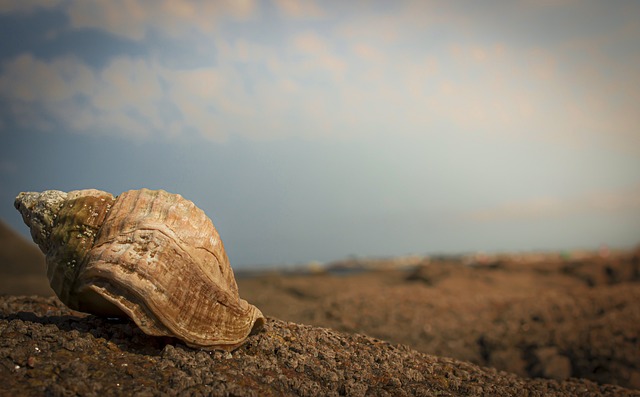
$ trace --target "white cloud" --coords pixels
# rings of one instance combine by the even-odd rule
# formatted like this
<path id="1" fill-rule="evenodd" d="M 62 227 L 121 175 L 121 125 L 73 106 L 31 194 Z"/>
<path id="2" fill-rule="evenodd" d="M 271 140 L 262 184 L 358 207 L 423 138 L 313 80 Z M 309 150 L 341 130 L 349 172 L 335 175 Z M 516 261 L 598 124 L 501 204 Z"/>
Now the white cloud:
<path id="1" fill-rule="evenodd" d="M 30 54 L 22 54 L 4 65 L 3 73 L 0 77 L 0 92 L 16 100 L 29 102 L 38 101 L 46 102 L 66 100 L 78 93 L 77 88 L 83 86 L 92 73 L 90 69 L 73 58 L 60 58 L 48 63 L 36 59 Z"/>
<path id="2" fill-rule="evenodd" d="M 107 68 L 100 72 L 96 72 L 76 58 L 70 57 L 60 58 L 47 62 L 35 58 L 29 54 L 23 54 L 4 65 L 4 72 L 0 78 L 0 95 L 10 99 L 14 107 L 14 116 L 27 125 L 40 129 L 50 129 L 51 122 L 58 122 L 75 131 L 83 132 L 94 129 L 105 131 L 113 130 L 120 131 L 124 135 L 148 136 L 151 132 L 162 128 L 160 114 L 155 102 L 162 98 L 158 71 L 144 62 L 123 58 L 115 59 Z"/>
<path id="3" fill-rule="evenodd" d="M 102 69 L 93 69 L 73 56 L 44 61 L 26 53 L 4 63 L 0 77 L 0 95 L 9 100 L 13 115 L 38 128 L 49 128 L 53 120 L 78 131 L 109 130 L 134 131 L 136 135 L 176 134 L 189 130 L 219 141 L 235 133 L 259 140 L 288 135 L 325 136 L 330 128 L 332 133 L 357 138 L 375 128 L 397 134 L 436 134 L 442 126 L 454 127 L 459 134 L 481 134 L 496 139 L 521 138 L 571 146 L 600 145 L 640 151 L 640 115 L 634 108 L 640 101 L 640 80 L 636 72 L 640 57 L 616 63 L 603 56 L 590 63 L 576 63 L 570 55 L 589 47 L 584 42 L 571 42 L 564 52 L 550 47 L 523 47 L 461 35 L 455 39 L 434 39 L 443 28 L 467 30 L 470 19 L 439 3 L 407 3 L 393 12 L 375 14 L 375 10 L 340 23 L 337 18 L 331 31 L 298 26 L 286 37 L 236 35 L 231 31 L 217 31 L 219 18 L 243 19 L 259 14 L 255 2 L 222 2 L 125 0 L 88 2 L 76 0 L 65 3 L 72 27 L 92 27 L 144 42 L 149 29 L 158 29 L 212 55 L 196 67 L 177 69 L 162 62 L 154 55 L 143 58 L 116 56 Z M 314 15 L 310 2 L 278 1 L 277 6 L 289 16 Z M 627 26 L 615 34 L 625 37 L 635 28 Z M 214 35 L 193 35 L 193 31 L 218 33 Z M 327 7 L 323 12 L 337 11 Z"/>
<path id="4" fill-rule="evenodd" d="M 259 140 L 291 134 L 324 137 L 323 127 L 341 131 L 352 137 L 367 133 L 371 125 L 386 128 L 394 134 L 435 133 L 439 125 L 448 124 L 457 127 L 461 133 L 484 134 L 498 138 L 518 137 L 573 146 L 594 143 L 617 144 L 629 150 L 635 150 L 629 143 L 636 139 L 634 117 L 595 95 L 576 96 L 565 76 L 554 71 L 542 73 L 537 72 L 561 61 L 547 53 L 541 56 L 539 50 L 516 50 L 499 43 L 487 46 L 458 44 L 445 53 L 404 53 L 355 41 L 351 53 L 338 54 L 329 38 L 307 31 L 293 37 L 286 47 L 275 48 L 253 43 L 245 39 L 230 41 L 219 39 L 212 44 L 219 55 L 217 64 L 193 69 L 171 69 L 152 59 L 114 58 L 103 70 L 94 70 L 71 56 L 44 62 L 26 53 L 5 64 L 0 77 L 0 94 L 15 102 L 14 108 L 23 117 L 30 111 L 29 122 L 44 127 L 49 116 L 77 131 L 114 130 L 139 136 L 158 134 L 172 135 L 190 129 L 217 141 L 235 133 Z M 31 103 L 44 107 L 43 116 L 19 103 Z M 163 103 L 171 105 L 182 118 L 164 114 Z M 613 133 L 609 138 L 597 134 L 604 129 Z"/>
<path id="5" fill-rule="evenodd" d="M 219 65 L 179 70 L 166 68 L 156 62 L 128 57 L 114 58 L 103 70 L 93 70 L 76 58 L 67 57 L 46 61 L 40 60 L 29 54 L 23 54 L 4 64 L 0 82 L 0 96 L 11 100 L 13 116 L 25 122 L 25 127 L 50 130 L 52 123 L 60 123 L 70 130 L 83 133 L 104 133 L 143 138 L 154 135 L 171 136 L 192 130 L 207 138 L 218 141 L 226 139 L 231 132 L 255 139 L 271 139 L 291 130 L 287 120 L 293 114 L 302 113 L 304 118 L 309 116 L 303 109 L 297 82 L 290 78 L 272 80 L 256 80 L 251 90 L 246 87 L 243 75 L 234 68 L 234 60 L 264 63 L 273 54 L 264 50 L 262 59 L 252 52 L 249 58 L 244 51 L 228 45 L 225 51 L 229 58 Z M 165 114 L 166 105 L 174 109 L 173 114 Z"/>

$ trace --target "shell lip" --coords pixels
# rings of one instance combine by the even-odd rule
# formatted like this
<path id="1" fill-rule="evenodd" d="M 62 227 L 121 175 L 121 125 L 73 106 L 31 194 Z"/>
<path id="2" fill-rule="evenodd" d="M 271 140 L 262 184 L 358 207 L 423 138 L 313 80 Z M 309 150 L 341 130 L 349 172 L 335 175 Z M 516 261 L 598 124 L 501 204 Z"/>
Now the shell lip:
<path id="1" fill-rule="evenodd" d="M 236 350 L 242 346 L 248 341 L 250 337 L 259 334 L 263 330 L 267 320 L 265 317 L 258 317 L 254 322 L 253 326 L 247 336 L 240 341 L 235 343 L 229 344 L 217 344 L 211 345 L 193 344 L 188 342 L 184 340 L 178 339 L 189 347 L 206 351 L 217 350 L 223 351 L 232 352 Z"/>

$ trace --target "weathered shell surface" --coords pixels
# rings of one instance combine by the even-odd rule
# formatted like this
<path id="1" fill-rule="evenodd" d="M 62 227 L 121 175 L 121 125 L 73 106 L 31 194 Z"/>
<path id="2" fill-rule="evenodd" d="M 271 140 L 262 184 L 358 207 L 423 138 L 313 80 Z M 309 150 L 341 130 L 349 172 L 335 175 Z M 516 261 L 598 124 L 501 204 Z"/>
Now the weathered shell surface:
<path id="1" fill-rule="evenodd" d="M 258 309 L 239 297 L 237 285 L 220 237 L 210 219 L 190 201 L 179 195 L 145 189 L 128 191 L 115 198 L 107 192 L 90 189 L 69 192 L 47 191 L 40 193 L 20 193 L 15 202 L 35 241 L 46 255 L 47 271 L 51 286 L 60 299 L 72 309 L 100 315 L 112 316 L 126 314 L 147 334 L 176 337 L 193 347 L 232 349 L 243 343 L 247 336 L 263 324 L 265 318 Z"/>

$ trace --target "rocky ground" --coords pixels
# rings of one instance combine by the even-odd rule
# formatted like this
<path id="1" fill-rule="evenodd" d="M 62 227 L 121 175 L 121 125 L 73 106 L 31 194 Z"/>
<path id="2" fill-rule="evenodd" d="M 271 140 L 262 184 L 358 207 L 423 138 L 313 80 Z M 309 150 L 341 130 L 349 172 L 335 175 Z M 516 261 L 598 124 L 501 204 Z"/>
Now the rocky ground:
<path id="1" fill-rule="evenodd" d="M 450 357 L 511 372 L 524 377 L 542 377 L 559 380 L 576 377 L 640 390 L 640 255 L 636 252 L 607 258 L 593 257 L 580 260 L 545 261 L 528 264 L 504 261 L 472 267 L 449 261 L 430 262 L 410 271 L 378 271 L 340 277 L 330 274 L 285 277 L 278 275 L 239 280 L 241 295 L 262 309 L 266 314 L 290 321 L 326 327 L 350 333 L 361 333 L 395 343 L 401 343 L 428 354 Z"/>
<path id="2" fill-rule="evenodd" d="M 28 264 L 19 240 L 3 239 L 0 244 L 0 284 L 0 396 L 154 395 L 445 395 L 537 396 L 558 395 L 640 395 L 640 251 L 570 259 L 558 257 L 529 262 L 511 258 L 471 263 L 448 257 L 415 264 L 409 269 L 401 270 L 375 262 L 343 263 L 324 272 L 300 274 L 236 272 L 241 296 L 260 308 L 269 318 L 265 328 L 232 353 L 199 351 L 187 347 L 175 340 L 146 336 L 129 320 L 108 320 L 71 311 L 50 295 L 40 255 L 29 255 L 41 262 Z"/>
<path id="3" fill-rule="evenodd" d="M 519 395 L 542 396 L 564 395 L 581 396 L 615 395 L 620 396 L 639 396 L 640 392 L 578 379 L 563 381 L 525 378 L 453 359 L 423 354 L 403 345 L 395 345 L 374 338 L 270 318 L 262 331 L 250 337 L 245 345 L 232 352 L 206 352 L 188 348 L 177 341 L 146 336 L 128 320 L 112 321 L 69 311 L 54 298 L 32 297 L 1 297 L 0 302 L 0 393 L 9 396 L 129 395 L 144 396 L 167 395 L 224 395 L 247 396 L 294 395 L 310 396 L 323 395 L 440 396 L 475 395 L 508 396 Z"/>

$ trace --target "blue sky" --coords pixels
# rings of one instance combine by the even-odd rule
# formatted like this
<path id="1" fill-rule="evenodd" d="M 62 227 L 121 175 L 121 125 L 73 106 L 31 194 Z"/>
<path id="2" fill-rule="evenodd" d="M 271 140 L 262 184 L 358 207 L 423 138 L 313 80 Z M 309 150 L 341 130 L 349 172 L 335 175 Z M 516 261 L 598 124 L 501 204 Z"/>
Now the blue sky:
<path id="1" fill-rule="evenodd" d="M 640 241 L 640 105 L 640 4 L 636 1 L 509 1 L 501 2 L 383 1 L 321 2 L 290 0 L 258 1 L 115 1 L 0 1 L 0 219 L 26 235 L 27 231 L 12 203 L 18 191 L 95 188 L 115 193 L 142 187 L 178 192 L 204 209 L 218 228 L 234 266 L 329 261 L 352 255 L 372 256 L 471 251 L 509 251 L 633 246 Z"/>

